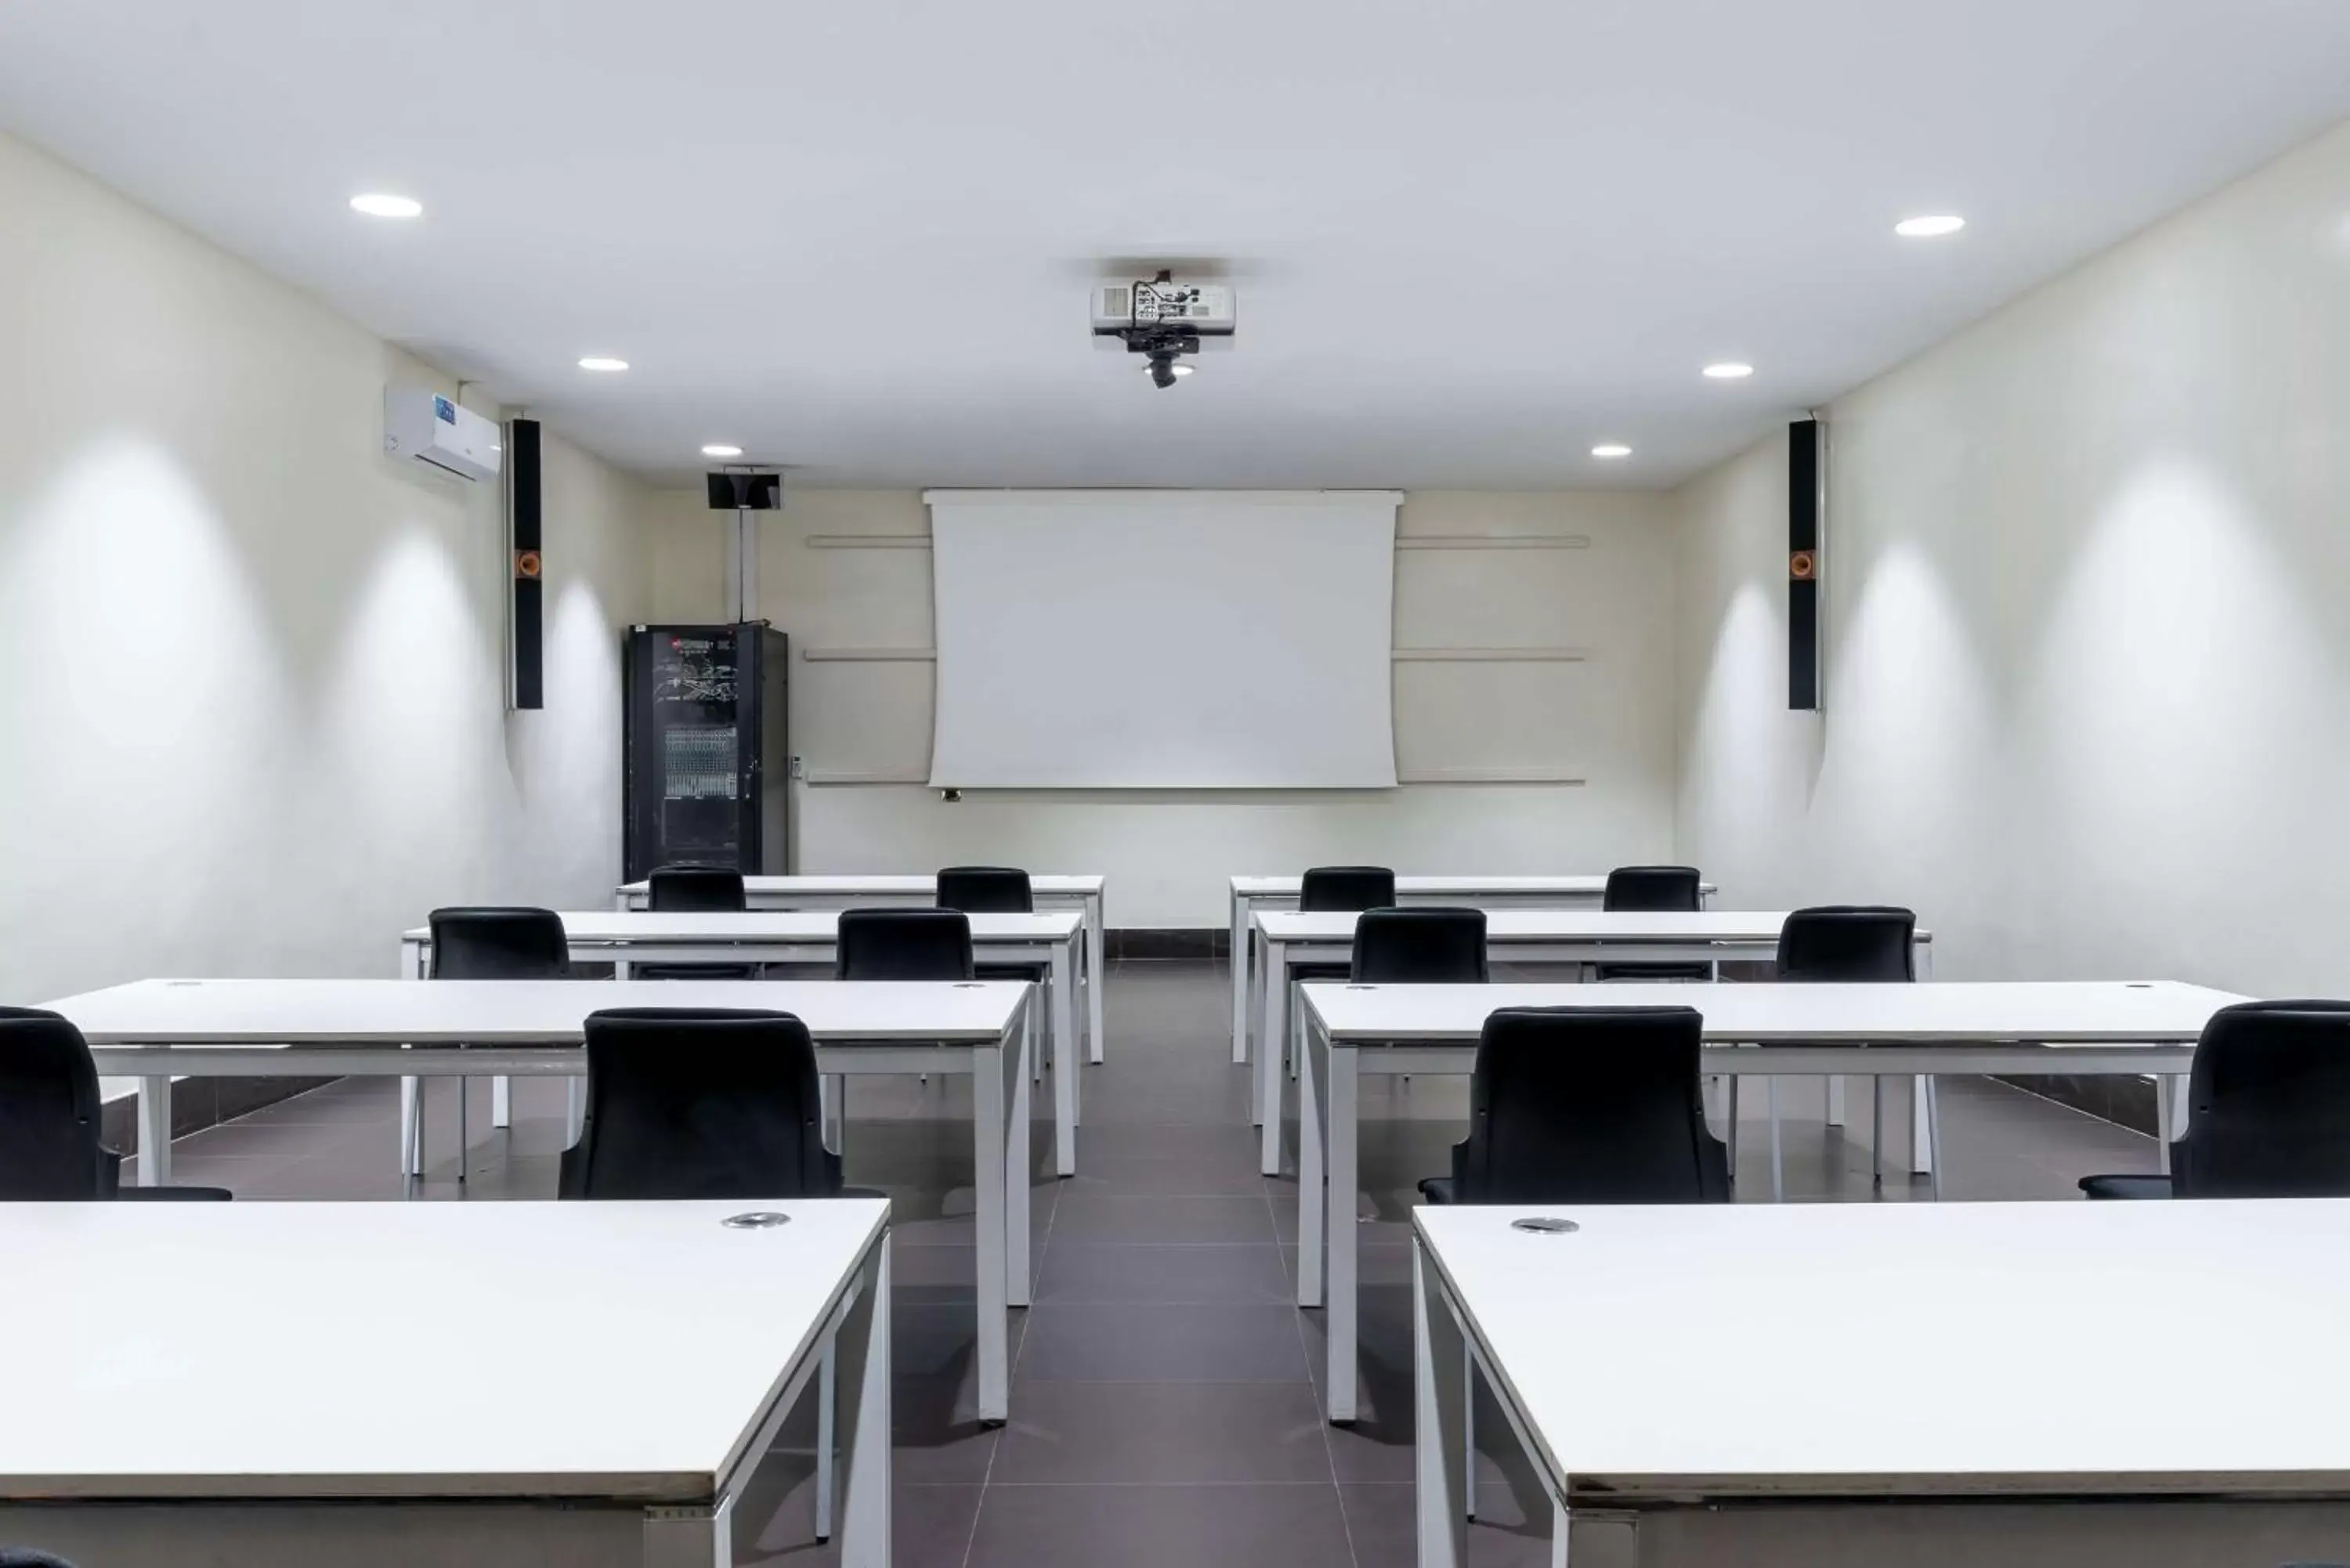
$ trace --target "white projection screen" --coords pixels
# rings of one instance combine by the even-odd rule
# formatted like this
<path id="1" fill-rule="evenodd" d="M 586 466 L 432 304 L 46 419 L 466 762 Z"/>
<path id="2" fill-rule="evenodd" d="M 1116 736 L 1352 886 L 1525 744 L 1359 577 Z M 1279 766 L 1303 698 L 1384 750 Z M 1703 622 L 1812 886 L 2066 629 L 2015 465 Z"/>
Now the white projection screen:
<path id="1" fill-rule="evenodd" d="M 941 788 L 1277 789 L 1394 787 L 1391 656 L 1393 555 L 1399 492 L 932 492 L 927 493 L 932 527 L 937 674 L 931 785 Z"/>

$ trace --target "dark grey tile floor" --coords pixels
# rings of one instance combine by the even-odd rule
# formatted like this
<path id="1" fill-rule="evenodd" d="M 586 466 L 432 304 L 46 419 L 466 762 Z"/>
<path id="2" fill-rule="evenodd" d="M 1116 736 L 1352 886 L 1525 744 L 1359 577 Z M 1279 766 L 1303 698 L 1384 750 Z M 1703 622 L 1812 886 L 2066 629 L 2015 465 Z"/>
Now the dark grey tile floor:
<path id="1" fill-rule="evenodd" d="M 1116 969 L 1107 995 L 1109 1063 L 1087 1071 L 1078 1178 L 1035 1187 L 1035 1304 L 1014 1316 L 1014 1419 L 998 1431 L 975 1420 L 967 1093 L 949 1081 L 852 1080 L 848 1178 L 889 1189 L 895 1204 L 896 1559 L 902 1568 L 1401 1568 L 1412 1559 L 1409 1306 L 1404 1224 L 1415 1180 L 1443 1169 L 1466 1110 L 1465 1078 L 1366 1083 L 1362 1420 L 1343 1430 L 1319 1419 L 1321 1316 L 1289 1305 L 1295 1255 L 1295 1183 L 1256 1174 L 1243 1071 L 1228 1063 L 1226 980 L 1221 967 L 1141 961 Z M 231 1186 L 241 1199 L 399 1199 L 394 1162 L 396 1085 L 349 1080 L 179 1142 L 178 1179 Z M 1946 1198 L 2071 1199 L 2079 1174 L 2153 1168 L 2150 1140 L 2002 1085 L 1960 1079 L 1943 1086 Z M 474 1085 L 468 1198 L 551 1197 L 562 1133 L 559 1085 L 521 1084 L 513 1130 L 489 1130 L 487 1083 Z M 799 1423 L 738 1513 L 738 1563 L 816 1568 L 834 1555 L 813 1542 L 808 1422 Z M 1477 1568 L 1546 1563 L 1548 1517 L 1500 1421 L 1478 1424 L 1490 1444 L 1471 1555 Z M 1797 1200 L 1869 1200 L 1866 1150 L 1824 1128 L 1816 1085 L 1783 1085 L 1787 1194 Z M 452 1086 L 428 1090 L 429 1200 L 456 1198 Z M 1747 1096 L 1740 1187 L 1750 1197 L 1769 1191 L 1762 1095 Z M 1038 1096 L 1037 1158 L 1048 1158 L 1049 1096 Z M 1895 1181 L 1886 1198 L 1923 1196 Z"/>

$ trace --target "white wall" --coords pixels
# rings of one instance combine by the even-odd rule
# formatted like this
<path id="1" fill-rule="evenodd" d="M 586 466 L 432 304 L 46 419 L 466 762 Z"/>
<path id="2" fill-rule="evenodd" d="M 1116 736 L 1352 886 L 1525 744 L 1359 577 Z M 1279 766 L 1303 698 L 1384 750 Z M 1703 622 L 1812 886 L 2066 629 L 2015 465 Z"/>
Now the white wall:
<path id="1" fill-rule="evenodd" d="M 1287 870 L 1319 862 L 1369 860 L 1408 870 L 1596 869 L 1670 850 L 1674 759 L 1671 542 L 1664 497 L 1626 494 L 1413 493 L 1399 514 L 1401 535 L 1573 535 L 1587 548 L 1402 550 L 1397 559 L 1396 643 L 1399 648 L 1575 648 L 1589 651 L 1585 662 L 1409 662 L 1397 668 L 1398 765 L 1405 775 L 1580 776 L 1582 783 L 1441 784 L 1365 793 L 970 792 L 956 805 L 910 783 L 813 783 L 798 790 L 799 864 L 806 870 L 925 869 L 973 859 L 1109 875 L 1109 922 L 1121 927 L 1221 927 L 1226 917 L 1225 878 L 1235 872 Z M 791 492 L 761 536 L 761 608 L 804 649 L 924 649 L 931 646 L 931 596 L 928 549 L 812 547 L 810 537 L 928 534 L 919 492 Z M 818 779 L 916 780 L 928 776 L 932 666 L 917 659 L 808 662 L 794 659 L 793 743 Z M 663 494 L 652 518 L 656 616 L 677 621 L 712 618 L 723 603 L 722 528 L 696 493 Z"/>
<path id="2" fill-rule="evenodd" d="M 1725 905 L 1881 898 L 1913 904 L 1939 935 L 1943 976 L 2168 976 L 2272 993 L 2350 992 L 2343 805 L 2350 794 L 2350 128 L 2341 129 L 2181 213 L 1841 400 L 1832 409 L 1825 717 L 1784 712 L 1784 452 L 1773 441 L 1690 484 L 1678 495 L 1682 556 L 1680 849 L 1721 880 Z"/>
<path id="3" fill-rule="evenodd" d="M 504 553 L 496 486 L 473 486 L 381 455 L 380 391 L 387 379 L 452 385 L 319 305 L 20 143 L 0 136 L 0 1001 L 26 1002 L 148 974 L 391 973 L 398 934 L 435 904 L 495 898 L 602 904 L 619 869 L 619 625 L 639 614 L 647 582 L 637 484 L 558 441 L 548 443 L 547 709 L 510 718 L 503 710 Z"/>

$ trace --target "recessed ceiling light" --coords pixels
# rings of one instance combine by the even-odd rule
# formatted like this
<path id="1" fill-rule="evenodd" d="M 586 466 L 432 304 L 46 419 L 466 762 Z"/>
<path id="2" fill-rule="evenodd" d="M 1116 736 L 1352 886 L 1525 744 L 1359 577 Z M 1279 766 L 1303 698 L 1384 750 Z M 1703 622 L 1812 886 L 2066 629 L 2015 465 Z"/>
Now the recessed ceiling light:
<path id="1" fill-rule="evenodd" d="M 599 356 L 582 357 L 577 362 L 579 369 L 598 372 L 619 372 L 629 369 L 628 361 L 617 358 Z"/>
<path id="2" fill-rule="evenodd" d="M 349 205 L 353 210 L 367 215 L 383 218 L 406 219 L 419 217 L 422 211 L 422 203 L 411 198 L 390 193 L 364 193 L 350 198 Z"/>
<path id="3" fill-rule="evenodd" d="M 1172 374 L 1178 377 L 1185 377 L 1193 373 L 1194 367 L 1182 363 L 1177 363 L 1170 367 Z M 1147 363 L 1141 368 L 1145 375 L 1152 374 L 1153 368 Z"/>
<path id="4" fill-rule="evenodd" d="M 735 445 L 720 443 L 705 444 L 701 448 L 702 455 L 715 459 L 733 459 L 743 456 L 743 449 Z"/>
<path id="5" fill-rule="evenodd" d="M 1925 238 L 1942 237 L 1958 233 L 1967 225 L 1964 217 L 1952 214 L 1918 216 L 1904 220 L 1894 225 L 1897 235 L 1908 238 Z"/>
<path id="6" fill-rule="evenodd" d="M 1751 377 L 1754 372 L 1753 366 L 1745 363 L 1733 361 L 1711 364 L 1704 368 L 1702 373 L 1706 378 L 1720 380 L 1731 380 L 1742 379 Z"/>
<path id="7" fill-rule="evenodd" d="M 1595 459 L 1612 460 L 1628 458 L 1632 453 L 1632 449 L 1627 445 L 1617 443 L 1603 443 L 1591 448 L 1591 454 Z"/>

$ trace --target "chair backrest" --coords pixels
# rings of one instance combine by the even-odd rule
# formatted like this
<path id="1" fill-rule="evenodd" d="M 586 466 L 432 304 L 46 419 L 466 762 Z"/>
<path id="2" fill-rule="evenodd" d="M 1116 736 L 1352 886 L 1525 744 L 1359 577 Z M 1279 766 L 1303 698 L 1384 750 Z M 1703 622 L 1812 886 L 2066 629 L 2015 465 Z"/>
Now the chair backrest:
<path id="1" fill-rule="evenodd" d="M 1035 910 L 1029 873 L 1018 868 L 976 866 L 946 867 L 937 874 L 936 898 L 939 908 L 972 914 L 1026 914 Z"/>
<path id="2" fill-rule="evenodd" d="M 653 869 L 648 879 L 648 908 L 654 911 L 697 912 L 744 910 L 748 906 L 743 873 L 731 867 L 702 866 L 672 866 Z"/>
<path id="3" fill-rule="evenodd" d="M 2189 1127 L 2173 1149 L 2173 1189 L 2179 1198 L 2350 1197 L 2350 1001 L 2266 1001 L 2230 1006 L 2214 1014 L 2202 1033 L 2190 1069 Z"/>
<path id="4" fill-rule="evenodd" d="M 1390 907 L 1396 904 L 1395 874 L 1388 868 L 1372 867 L 1319 867 L 1307 869 L 1302 877 L 1299 909 L 1305 912 L 1347 912 Z"/>
<path id="5" fill-rule="evenodd" d="M 843 911 L 837 922 L 836 974 L 843 981 L 954 981 L 973 979 L 974 962 L 969 919 L 962 911 L 933 909 L 869 909 Z"/>
<path id="6" fill-rule="evenodd" d="M 1874 906 L 1824 906 L 1792 911 L 1783 922 L 1778 947 L 1775 970 L 1779 981 L 1819 982 L 1907 981 L 1915 980 L 1914 947 L 1916 915 L 1907 909 Z"/>
<path id="7" fill-rule="evenodd" d="M 564 1197 L 647 1199 L 819 1198 L 837 1195 L 837 1181 L 821 1140 L 819 1088 L 814 1046 L 805 1023 L 789 1013 L 705 1009 L 620 1009 L 591 1012 L 584 1025 L 588 1073 L 586 1111 L 579 1142 L 565 1158 Z"/>
<path id="8" fill-rule="evenodd" d="M 435 909 L 429 918 L 432 939 L 431 978 L 458 980 L 520 980 L 567 978 L 570 973 L 565 929 L 558 915 L 546 909 L 525 907 L 458 907 Z"/>
<path id="9" fill-rule="evenodd" d="M 1676 912 L 1698 910 L 1700 907 L 1700 874 L 1696 867 L 1675 866 L 1635 866 L 1617 867 L 1608 874 L 1603 895 L 1603 909 L 1612 911 Z"/>
<path id="10" fill-rule="evenodd" d="M 1443 908 L 1380 908 L 1363 912 L 1358 919 L 1354 935 L 1349 978 L 1357 983 L 1484 983 L 1488 979 L 1485 912 L 1480 909 Z"/>
<path id="11" fill-rule="evenodd" d="M 0 1200 L 75 1200 L 105 1198 L 111 1164 L 102 1150 L 99 1136 L 100 1102 L 98 1077 L 86 1043 L 75 1024 L 55 1013 L 33 1009 L 0 1008 Z"/>
<path id="12" fill-rule="evenodd" d="M 1726 1200 L 1726 1176 L 1710 1173 L 1709 1159 L 1719 1147 L 1704 1126 L 1700 1085 L 1701 1020 L 1695 1009 L 1678 1007 L 1502 1009 L 1484 1023 L 1472 1074 L 1470 1135 L 1460 1161 L 1461 1203 L 1671 1203 Z"/>

